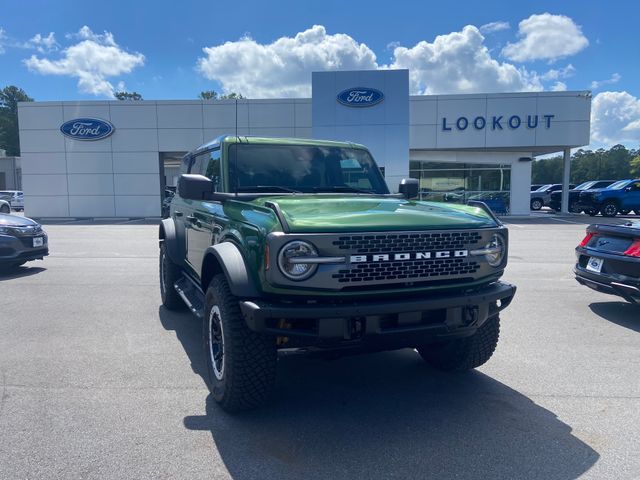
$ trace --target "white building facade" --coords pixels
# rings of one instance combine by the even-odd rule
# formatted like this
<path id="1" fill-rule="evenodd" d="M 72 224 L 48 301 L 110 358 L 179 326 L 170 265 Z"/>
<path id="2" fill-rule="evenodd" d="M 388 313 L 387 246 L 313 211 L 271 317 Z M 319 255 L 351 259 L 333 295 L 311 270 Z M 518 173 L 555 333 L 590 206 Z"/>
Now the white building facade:
<path id="1" fill-rule="evenodd" d="M 463 202 L 471 199 L 485 200 L 500 213 L 529 214 L 531 159 L 537 155 L 562 151 L 589 144 L 591 96 L 589 92 L 547 92 L 469 95 L 409 96 L 407 70 L 320 72 L 312 74 L 312 99 L 293 99 L 197 101 L 138 101 L 27 102 L 19 104 L 19 121 L 25 213 L 34 217 L 159 217 L 164 186 L 176 184 L 180 156 L 198 146 L 222 134 L 347 140 L 367 145 L 383 170 L 390 188 L 395 191 L 401 178 L 411 176 L 420 180 L 422 198 L 429 200 Z M 74 138 L 69 129 L 61 128 L 88 119 L 111 125 L 112 131 L 107 137 L 94 140 Z"/>

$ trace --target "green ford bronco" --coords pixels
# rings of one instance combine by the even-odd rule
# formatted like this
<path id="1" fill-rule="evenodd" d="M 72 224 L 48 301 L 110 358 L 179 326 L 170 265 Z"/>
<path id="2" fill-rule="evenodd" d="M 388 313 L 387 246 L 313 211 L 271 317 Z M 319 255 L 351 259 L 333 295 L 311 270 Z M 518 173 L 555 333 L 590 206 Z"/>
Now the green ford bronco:
<path id="1" fill-rule="evenodd" d="M 382 174 L 367 149 L 358 144 L 327 141 L 223 136 L 185 155 L 175 197 L 159 229 L 161 298 L 166 309 L 188 308 L 202 320 L 204 348 L 212 397 L 227 411 L 238 411 L 262 404 L 274 386 L 278 353 L 344 354 L 406 348 L 414 348 L 423 359 L 436 368 L 449 371 L 471 369 L 482 365 L 492 356 L 499 337 L 499 312 L 511 302 L 517 288 L 499 280 L 507 263 L 508 231 L 484 204 L 458 205 L 416 201 L 418 180 L 402 180 L 399 194 L 390 194 Z"/>

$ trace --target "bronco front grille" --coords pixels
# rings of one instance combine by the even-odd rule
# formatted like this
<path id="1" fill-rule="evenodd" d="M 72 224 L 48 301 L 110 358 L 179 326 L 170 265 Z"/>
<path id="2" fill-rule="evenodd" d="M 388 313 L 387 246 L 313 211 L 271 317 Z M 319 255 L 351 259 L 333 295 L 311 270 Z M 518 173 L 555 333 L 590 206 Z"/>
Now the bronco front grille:
<path id="1" fill-rule="evenodd" d="M 479 269 L 479 264 L 474 261 L 466 261 L 460 257 L 456 259 L 430 259 L 399 262 L 358 264 L 350 269 L 340 270 L 331 276 L 341 283 L 391 280 L 434 279 L 440 277 L 472 275 Z"/>
<path id="2" fill-rule="evenodd" d="M 403 282 L 419 280 L 436 280 L 442 278 L 473 276 L 480 267 L 479 262 L 466 258 L 435 258 L 401 261 L 357 263 L 340 270 L 331 276 L 340 283 L 352 283 L 378 281 L 390 281 Z M 445 250 L 450 251 L 479 248 L 482 237 L 478 232 L 468 232 L 398 233 L 341 236 L 332 243 L 337 248 L 352 254 L 405 253 Z"/>
<path id="3" fill-rule="evenodd" d="M 440 233 L 409 233 L 341 236 L 332 244 L 340 250 L 347 250 L 353 253 L 364 254 L 392 251 L 399 252 L 411 252 L 429 250 L 451 250 L 467 248 L 478 243 L 482 237 L 478 232 L 442 232 Z"/>

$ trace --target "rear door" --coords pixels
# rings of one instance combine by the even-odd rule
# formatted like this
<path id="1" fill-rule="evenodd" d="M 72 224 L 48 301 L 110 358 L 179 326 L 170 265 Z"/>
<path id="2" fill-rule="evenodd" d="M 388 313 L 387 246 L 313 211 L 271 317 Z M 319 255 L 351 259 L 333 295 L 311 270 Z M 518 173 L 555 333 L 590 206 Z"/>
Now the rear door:
<path id="1" fill-rule="evenodd" d="M 176 193 L 170 204 L 170 218 L 173 219 L 176 230 L 176 236 L 180 252 L 188 252 L 186 233 L 185 217 L 191 213 L 192 207 L 190 201 L 182 198 L 180 194 L 179 187 L 176 188 Z M 183 159 L 181 165 L 180 174 L 188 173 L 194 157 L 187 155 Z"/>

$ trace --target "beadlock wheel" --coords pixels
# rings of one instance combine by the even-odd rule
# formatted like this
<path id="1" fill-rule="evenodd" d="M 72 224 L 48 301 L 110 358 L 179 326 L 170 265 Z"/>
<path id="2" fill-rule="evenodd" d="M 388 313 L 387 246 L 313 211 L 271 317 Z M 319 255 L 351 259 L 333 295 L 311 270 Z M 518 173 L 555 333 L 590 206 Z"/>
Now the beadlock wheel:
<path id="1" fill-rule="evenodd" d="M 216 378 L 221 381 L 224 375 L 224 341 L 223 324 L 221 318 L 220 310 L 216 304 L 211 309 L 209 317 L 209 351 L 212 370 Z"/>

